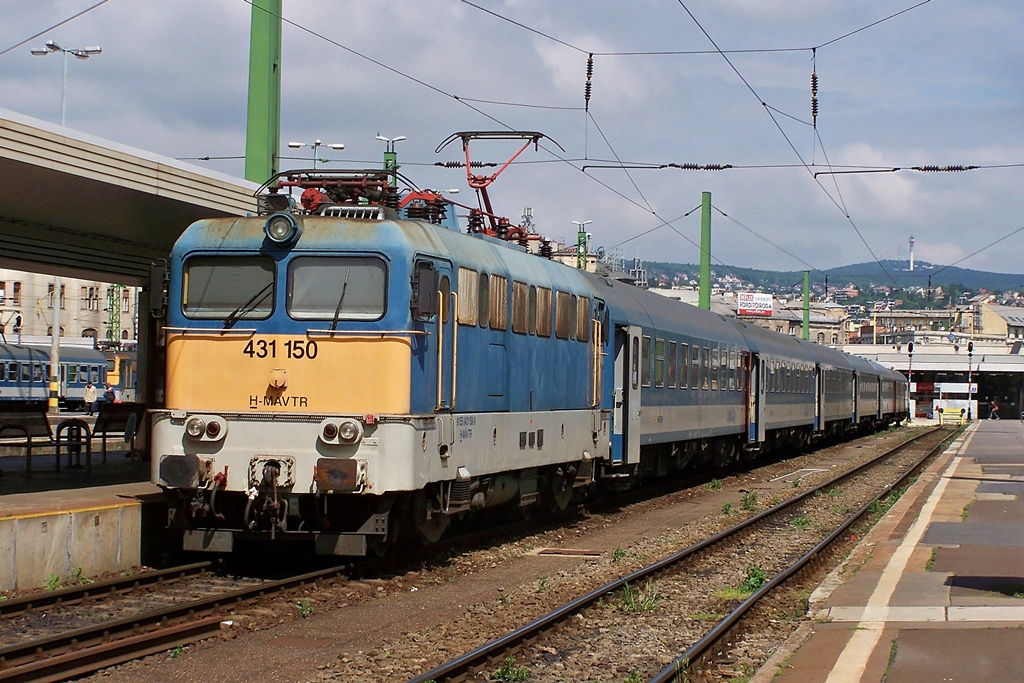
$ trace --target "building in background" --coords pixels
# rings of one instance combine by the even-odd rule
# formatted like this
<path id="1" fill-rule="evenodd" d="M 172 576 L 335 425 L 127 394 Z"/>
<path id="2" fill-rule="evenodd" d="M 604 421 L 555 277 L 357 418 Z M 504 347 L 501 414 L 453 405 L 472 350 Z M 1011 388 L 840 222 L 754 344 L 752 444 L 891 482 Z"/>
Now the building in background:
<path id="1" fill-rule="evenodd" d="M 9 343 L 16 343 L 19 337 L 42 337 L 51 335 L 54 300 L 60 307 L 60 336 L 93 338 L 98 343 L 109 342 L 124 346 L 134 346 L 137 338 L 137 303 L 139 288 L 61 276 L 60 292 L 55 292 L 54 276 L 0 268 L 0 335 Z"/>

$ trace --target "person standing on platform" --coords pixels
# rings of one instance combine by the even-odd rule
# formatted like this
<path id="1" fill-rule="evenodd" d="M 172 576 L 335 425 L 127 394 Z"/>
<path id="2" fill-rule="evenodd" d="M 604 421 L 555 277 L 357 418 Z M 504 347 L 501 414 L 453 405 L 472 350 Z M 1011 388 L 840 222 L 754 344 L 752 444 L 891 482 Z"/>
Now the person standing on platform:
<path id="1" fill-rule="evenodd" d="M 117 396 L 116 391 L 113 386 L 107 382 L 105 390 L 105 400 L 109 403 L 116 403 L 120 402 Z"/>
<path id="2" fill-rule="evenodd" d="M 97 390 L 93 383 L 90 381 L 84 391 L 84 401 L 88 416 L 92 416 L 97 408 L 96 404 L 97 402 Z"/>

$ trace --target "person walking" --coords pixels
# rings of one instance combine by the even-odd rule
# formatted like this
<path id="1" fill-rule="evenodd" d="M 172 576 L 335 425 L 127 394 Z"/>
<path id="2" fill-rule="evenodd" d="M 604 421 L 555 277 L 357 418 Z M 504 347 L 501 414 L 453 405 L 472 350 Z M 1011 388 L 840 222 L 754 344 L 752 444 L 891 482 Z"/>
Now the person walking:
<path id="1" fill-rule="evenodd" d="M 994 398 L 991 403 L 989 418 L 991 420 L 999 420 L 998 410 L 999 412 L 999 406 Z"/>
<path id="2" fill-rule="evenodd" d="M 84 400 L 85 407 L 89 416 L 93 415 L 97 408 L 97 390 L 93 383 L 90 380 L 85 388 L 83 400 Z"/>

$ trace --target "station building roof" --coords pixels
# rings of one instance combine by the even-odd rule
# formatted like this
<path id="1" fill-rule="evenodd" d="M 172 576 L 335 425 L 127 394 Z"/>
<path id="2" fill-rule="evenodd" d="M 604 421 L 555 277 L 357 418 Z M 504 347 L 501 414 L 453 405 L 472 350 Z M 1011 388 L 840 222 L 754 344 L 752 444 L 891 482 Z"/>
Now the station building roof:
<path id="1" fill-rule="evenodd" d="M 257 210 L 253 183 L 12 112 L 0 108 L 0 173 L 5 185 L 0 204 L 0 267 L 58 274 L 135 285 L 147 283 L 151 261 L 167 256 L 180 233 L 196 219 L 245 214 Z"/>

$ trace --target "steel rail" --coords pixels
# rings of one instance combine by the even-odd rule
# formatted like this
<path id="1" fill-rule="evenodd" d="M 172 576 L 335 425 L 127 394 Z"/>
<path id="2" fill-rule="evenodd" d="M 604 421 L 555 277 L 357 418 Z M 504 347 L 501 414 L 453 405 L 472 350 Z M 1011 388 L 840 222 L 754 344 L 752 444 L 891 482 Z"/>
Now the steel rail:
<path id="1" fill-rule="evenodd" d="M 69 648 L 90 648 L 111 642 L 114 638 L 123 638 L 126 633 L 137 635 L 145 629 L 156 629 L 177 621 L 196 621 L 227 607 L 263 598 L 269 593 L 286 591 L 317 581 L 344 575 L 343 568 L 335 567 L 240 589 L 222 594 L 163 608 L 62 633 L 0 647 L 0 681 L 8 681 L 7 675 L 28 663 L 45 657 L 46 653 Z"/>
<path id="2" fill-rule="evenodd" d="M 884 460 L 941 429 L 937 427 L 924 433 L 911 437 L 889 450 L 805 492 L 801 493 L 673 554 L 603 585 L 524 625 L 477 648 L 412 679 L 408 683 L 426 683 L 433 680 L 456 680 L 469 674 L 506 651 L 535 636 L 569 616 L 587 607 L 609 593 L 622 588 L 626 585 L 651 576 L 694 555 L 700 551 L 760 522 L 786 508 L 794 505 Z"/>
<path id="3" fill-rule="evenodd" d="M 753 593 L 720 621 L 704 636 L 648 681 L 648 683 L 666 683 L 673 681 L 686 674 L 691 662 L 696 661 L 725 636 L 754 606 L 760 599 L 781 585 L 832 544 L 869 511 L 871 506 L 889 494 L 918 471 L 922 465 L 944 449 L 946 440 L 944 439 L 885 489 L 852 514 L 832 532 L 791 565 L 783 570 Z M 917 438 L 922 438 L 934 432 L 933 429 Z"/>
<path id="4" fill-rule="evenodd" d="M 109 595 L 129 592 L 143 586 L 159 583 L 170 583 L 186 577 L 205 573 L 213 567 L 214 562 L 206 561 L 167 569 L 144 572 L 133 575 L 62 588 L 54 591 L 40 592 L 12 598 L 0 602 L 0 616 L 9 617 L 44 607 L 73 604 L 90 599 L 100 599 Z"/>

